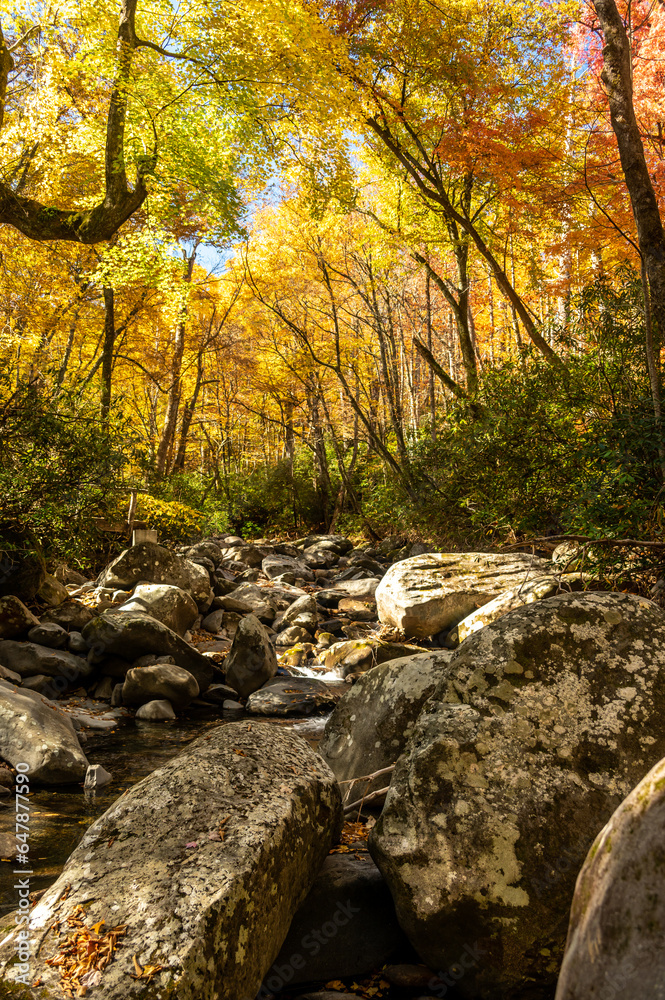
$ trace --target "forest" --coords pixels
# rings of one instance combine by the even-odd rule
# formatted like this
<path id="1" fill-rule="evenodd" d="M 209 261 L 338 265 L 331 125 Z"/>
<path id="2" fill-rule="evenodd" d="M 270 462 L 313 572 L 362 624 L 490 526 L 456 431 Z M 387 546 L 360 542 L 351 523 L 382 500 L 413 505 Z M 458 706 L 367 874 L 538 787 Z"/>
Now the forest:
<path id="1" fill-rule="evenodd" d="M 138 492 L 137 516 L 179 534 L 222 529 L 250 536 L 344 530 L 377 540 L 395 528 L 452 544 L 495 544 L 548 535 L 655 538 L 661 530 L 665 446 L 661 419 L 662 231 L 657 207 L 665 177 L 663 7 L 651 0 L 614 4 L 456 0 L 444 7 L 429 0 L 297 0 L 176 3 L 112 2 L 2 5 L 0 240 L 0 481 L 3 531 L 33 534 L 52 556 L 84 567 L 114 544 L 103 526 L 124 519 L 132 489 Z M 617 131 L 622 100 L 630 106 L 631 128 Z"/>
<path id="2" fill-rule="evenodd" d="M 0 1000 L 656 1000 L 665 996 L 665 422 L 662 369 L 665 329 L 665 0 L 53 0 L 0 0 Z"/>

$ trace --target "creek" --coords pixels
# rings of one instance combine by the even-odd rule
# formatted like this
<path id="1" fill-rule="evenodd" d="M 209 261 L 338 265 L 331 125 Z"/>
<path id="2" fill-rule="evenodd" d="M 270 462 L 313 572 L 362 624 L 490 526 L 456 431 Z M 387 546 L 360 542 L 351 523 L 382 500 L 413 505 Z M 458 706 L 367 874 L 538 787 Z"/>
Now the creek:
<path id="1" fill-rule="evenodd" d="M 114 778 L 107 786 L 92 794 L 85 794 L 81 784 L 32 787 L 30 795 L 30 856 L 31 867 L 30 888 L 34 892 L 45 890 L 58 878 L 66 861 L 80 841 L 87 827 L 108 808 L 119 795 L 180 752 L 186 745 L 211 728 L 249 718 L 256 722 L 258 717 L 236 712 L 192 709 L 187 717 L 159 723 L 138 721 L 132 718 L 124 719 L 112 731 L 86 731 L 87 741 L 81 744 L 90 764 L 101 764 Z M 309 742 L 316 749 L 328 717 L 328 713 L 305 718 L 260 718 L 265 722 L 290 728 Z M 16 907 L 14 863 L 0 862 L 0 917 Z M 0 814 L 0 832 L 14 832 L 14 799 L 3 799 Z"/>

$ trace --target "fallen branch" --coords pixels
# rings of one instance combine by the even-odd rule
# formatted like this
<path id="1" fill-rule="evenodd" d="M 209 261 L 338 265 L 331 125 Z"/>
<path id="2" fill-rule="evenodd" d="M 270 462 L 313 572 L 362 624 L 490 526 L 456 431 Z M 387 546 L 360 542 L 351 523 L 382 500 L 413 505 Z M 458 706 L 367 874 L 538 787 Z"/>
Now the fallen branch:
<path id="1" fill-rule="evenodd" d="M 351 779 L 345 779 L 338 782 L 339 786 L 348 784 L 349 786 L 344 795 L 343 799 L 343 803 L 347 801 L 353 789 L 353 786 L 358 782 L 366 782 L 369 787 L 370 782 L 379 777 L 393 772 L 395 768 L 395 763 L 392 764 L 371 774 L 358 777 Z"/>
<path id="2" fill-rule="evenodd" d="M 348 813 L 353 812 L 356 808 L 361 809 L 366 804 L 385 797 L 388 791 L 390 786 L 387 786 L 369 794 L 345 806 L 344 811 L 345 815 Z"/>
<path id="3" fill-rule="evenodd" d="M 531 546 L 543 543 L 570 541 L 584 543 L 583 548 L 595 545 L 612 547 L 613 546 L 639 547 L 658 550 L 665 550 L 665 542 L 643 541 L 635 539 L 594 538 L 590 536 L 568 534 L 535 538 L 503 547 L 508 551 L 527 546 Z"/>

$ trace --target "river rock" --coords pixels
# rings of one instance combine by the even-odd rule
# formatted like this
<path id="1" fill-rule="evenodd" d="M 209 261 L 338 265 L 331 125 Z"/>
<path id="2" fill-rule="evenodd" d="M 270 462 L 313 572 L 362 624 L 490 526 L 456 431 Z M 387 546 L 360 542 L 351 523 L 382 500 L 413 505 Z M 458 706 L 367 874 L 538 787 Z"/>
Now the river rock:
<path id="1" fill-rule="evenodd" d="M 212 604 L 214 596 L 211 584 L 210 573 L 202 566 L 189 560 L 185 560 L 190 580 L 188 589 L 190 591 L 199 611 L 203 613 L 207 612 Z"/>
<path id="2" fill-rule="evenodd" d="M 198 586 L 201 576 L 199 572 L 202 568 L 192 571 L 190 562 L 182 556 L 154 542 L 142 542 L 123 551 L 100 575 L 97 582 L 98 587 L 105 588 L 127 590 L 133 589 L 138 583 L 152 583 L 172 585 L 193 594 L 193 588 Z"/>
<path id="3" fill-rule="evenodd" d="M 280 628 L 286 628 L 289 626 L 301 627 L 311 632 L 316 629 L 318 622 L 318 616 L 316 598 L 312 595 L 306 594 L 293 602 L 281 615 L 279 621 Z"/>
<path id="4" fill-rule="evenodd" d="M 52 623 L 37 623 L 29 632 L 27 638 L 29 642 L 38 644 L 53 649 L 61 649 L 67 647 L 68 643 L 68 633 L 59 625 Z"/>
<path id="5" fill-rule="evenodd" d="M 105 969 L 93 994 L 101 1000 L 129 1000 L 177 996 L 179 1000 L 252 999 L 278 953 L 294 915 L 312 885 L 340 826 L 340 799 L 334 776 L 303 739 L 272 725 L 247 721 L 220 726 L 189 745 L 182 753 L 125 792 L 86 831 L 59 878 L 31 911 L 31 933 L 43 943 L 30 964 L 31 978 L 41 979 L 40 1000 L 61 999 L 60 972 L 45 961 L 60 954 L 67 937 L 55 933 L 59 925 L 67 935 L 67 918 L 85 903 L 84 924 L 89 927 L 104 920 L 107 928 L 123 925 L 127 928 L 114 959 Z M 31 989 L 17 989 L 15 960 L 18 929 L 11 914 L 0 930 L 0 981 L 13 997 L 34 999 Z M 150 986 L 135 977 L 134 955 L 141 966 L 163 965 Z"/>
<path id="6" fill-rule="evenodd" d="M 88 763 L 82 751 L 72 722 L 66 714 L 58 710 L 39 694 L 22 688 L 17 689 L 4 681 L 0 681 L 0 756 L 14 767 L 20 763 L 28 763 L 30 780 L 40 784 L 52 785 L 82 781 L 88 768 Z"/>
<path id="7" fill-rule="evenodd" d="M 287 573 L 293 574 L 296 579 L 299 578 L 303 580 L 313 582 L 315 578 L 312 569 L 302 560 L 283 555 L 275 554 L 264 557 L 262 561 L 261 566 L 263 572 L 270 580 Z"/>
<path id="8" fill-rule="evenodd" d="M 44 578 L 37 592 L 36 597 L 41 601 L 51 607 L 56 607 L 68 600 L 69 594 L 64 585 L 59 582 L 56 578 L 47 574 Z"/>
<path id="9" fill-rule="evenodd" d="M 88 766 L 85 776 L 84 783 L 84 789 L 88 791 L 96 790 L 105 786 L 112 780 L 112 775 L 100 764 Z"/>
<path id="10" fill-rule="evenodd" d="M 93 667 L 83 658 L 60 649 L 54 649 L 28 642 L 20 642 L 13 640 L 0 641 L 0 663 L 24 678 L 40 674 L 52 677 L 64 677 L 70 682 L 86 679 L 93 671 Z"/>
<path id="11" fill-rule="evenodd" d="M 3 666 L 0 666 L 0 679 L 4 680 L 11 684 L 20 686 L 22 683 L 22 679 L 19 674 Z"/>
<path id="12" fill-rule="evenodd" d="M 214 541 L 207 539 L 190 546 L 185 552 L 186 557 L 190 559 L 201 557 L 208 559 L 216 566 L 223 560 L 223 556 L 220 546 Z"/>
<path id="13" fill-rule="evenodd" d="M 198 607 L 191 594 L 175 586 L 163 584 L 142 584 L 136 587 L 133 594 L 118 610 L 124 612 L 143 612 L 160 621 L 173 631 L 182 636 L 187 632 L 198 616 Z"/>
<path id="14" fill-rule="evenodd" d="M 165 721 L 177 718 L 170 700 L 157 700 L 147 702 L 140 706 L 136 713 L 135 718 L 142 721 Z"/>
<path id="15" fill-rule="evenodd" d="M 389 890 L 383 878 L 371 859 L 364 853 L 359 855 L 334 854 L 327 857 L 308 895 L 296 914 L 277 958 L 264 979 L 264 991 L 275 994 L 298 984 L 363 975 L 381 967 L 399 949 L 409 954 L 409 946 L 398 924 Z"/>
<path id="16" fill-rule="evenodd" d="M 469 637 L 452 656 L 439 686 L 425 704 L 408 744 L 398 762 L 382 814 L 370 837 L 370 849 L 391 888 L 400 921 L 423 961 L 435 970 L 451 968 L 468 943 L 482 950 L 482 959 L 455 985 L 462 997 L 513 996 L 534 980 L 545 990 L 553 984 L 561 960 L 576 873 L 596 833 L 650 765 L 665 755 L 665 614 L 652 601 L 626 594 L 590 592 L 552 597 L 511 612 Z"/>
<path id="17" fill-rule="evenodd" d="M 209 660 L 191 646 L 179 635 L 160 622 L 146 614 L 137 612 L 108 611 L 85 626 L 82 635 L 95 655 L 101 660 L 104 656 L 113 655 L 134 661 L 141 655 L 152 653 L 172 656 L 176 664 L 189 672 L 195 677 L 201 691 L 205 690 L 212 680 L 214 670 Z"/>
<path id="18" fill-rule="evenodd" d="M 379 664 L 414 654 L 418 654 L 422 651 L 419 647 L 407 644 L 386 642 L 372 638 L 359 638 L 336 642 L 320 653 L 320 660 L 330 672 L 340 679 L 344 679 L 351 673 L 363 672 Z"/>
<path id="19" fill-rule="evenodd" d="M 86 624 L 94 619 L 95 615 L 91 609 L 77 600 L 68 600 L 57 607 L 48 609 L 40 617 L 41 623 L 53 623 L 59 625 L 68 631 L 81 631 Z"/>
<path id="20" fill-rule="evenodd" d="M 390 568 L 377 588 L 375 594 L 379 619 L 382 623 L 401 629 L 406 635 L 421 638 L 433 635 L 458 623 L 477 609 L 507 590 L 522 586 L 535 577 L 541 577 L 551 570 L 551 563 L 537 557 L 521 553 L 472 553 L 428 553 L 398 562 Z"/>
<path id="21" fill-rule="evenodd" d="M 313 635 L 306 629 L 298 626 L 290 626 L 278 634 L 275 640 L 275 644 L 280 647 L 288 647 L 298 643 L 311 643 L 313 639 Z"/>
<path id="22" fill-rule="evenodd" d="M 366 671 L 340 700 L 328 721 L 318 751 L 341 782 L 373 773 L 395 763 L 409 740 L 423 705 L 437 687 L 447 669 L 453 653 L 447 650 L 434 650 L 392 660 Z M 390 784 L 390 775 L 383 775 L 358 787 L 359 795 L 377 790 Z"/>
<path id="23" fill-rule="evenodd" d="M 132 706 L 139 706 L 156 699 L 167 699 L 176 710 L 184 710 L 199 693 L 199 687 L 193 675 L 186 670 L 176 665 L 164 664 L 157 664 L 139 669 L 132 668 L 128 671 L 123 686 L 123 703 Z"/>
<path id="24" fill-rule="evenodd" d="M 256 546 L 245 543 L 241 540 L 238 544 L 221 546 L 221 551 L 223 560 L 228 560 L 232 562 L 240 562 L 251 568 L 257 568 L 261 566 L 264 556 Z"/>
<path id="25" fill-rule="evenodd" d="M 368 577 L 363 579 L 345 580 L 339 579 L 335 580 L 332 588 L 333 592 L 342 592 L 346 596 L 354 598 L 361 601 L 374 600 L 377 588 L 381 580 L 377 577 Z"/>
<path id="26" fill-rule="evenodd" d="M 224 664 L 226 675 L 226 681 L 241 697 L 246 698 L 261 687 L 277 673 L 278 664 L 275 651 L 270 642 L 268 634 L 255 615 L 248 615 L 239 622 L 232 645 Z"/>
<path id="27" fill-rule="evenodd" d="M 620 805 L 594 842 L 578 877 L 571 912 L 566 951 L 559 978 L 556 1000 L 585 1000 L 608 995 L 629 997 L 633 1000 L 653 1000 L 662 995 L 665 981 L 665 957 L 662 946 L 662 929 L 665 924 L 665 871 L 663 867 L 663 831 L 665 827 L 665 761 L 660 760 Z"/>
<path id="28" fill-rule="evenodd" d="M 583 590 L 585 577 L 581 574 L 565 574 L 559 577 L 552 576 L 542 577 L 505 592 L 479 608 L 460 622 L 457 627 L 458 641 L 462 642 L 469 635 L 499 618 L 507 612 L 561 592 Z"/>
<path id="29" fill-rule="evenodd" d="M 25 636 L 31 628 L 39 624 L 39 621 L 18 598 L 12 595 L 0 597 L 0 639 L 13 639 Z"/>
<path id="30" fill-rule="evenodd" d="M 284 678 L 275 677 L 250 695 L 246 704 L 246 710 L 252 714 L 265 715 L 278 715 L 309 714 L 321 707 L 334 704 L 335 698 L 325 683 L 317 679 L 297 677 Z"/>

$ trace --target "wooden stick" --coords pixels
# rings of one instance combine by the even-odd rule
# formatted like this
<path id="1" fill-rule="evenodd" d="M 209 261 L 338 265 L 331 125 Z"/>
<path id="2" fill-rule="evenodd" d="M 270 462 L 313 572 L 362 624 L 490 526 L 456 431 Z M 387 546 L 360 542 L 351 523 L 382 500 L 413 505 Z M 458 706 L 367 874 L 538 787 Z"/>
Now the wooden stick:
<path id="1" fill-rule="evenodd" d="M 352 812 L 357 808 L 361 808 L 365 804 L 386 796 L 390 786 L 385 787 L 359 799 L 345 806 L 344 811 L 345 814 Z"/>

